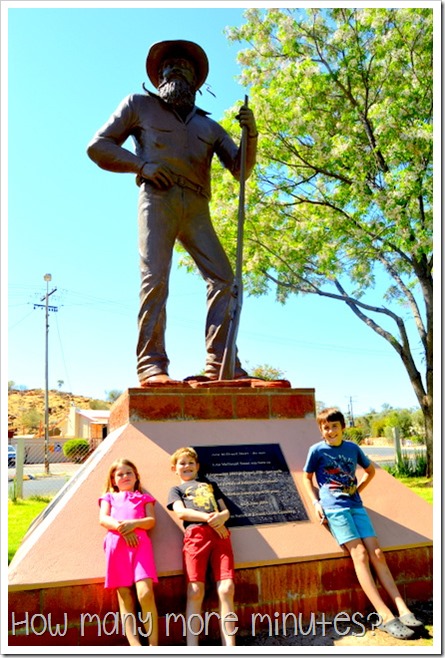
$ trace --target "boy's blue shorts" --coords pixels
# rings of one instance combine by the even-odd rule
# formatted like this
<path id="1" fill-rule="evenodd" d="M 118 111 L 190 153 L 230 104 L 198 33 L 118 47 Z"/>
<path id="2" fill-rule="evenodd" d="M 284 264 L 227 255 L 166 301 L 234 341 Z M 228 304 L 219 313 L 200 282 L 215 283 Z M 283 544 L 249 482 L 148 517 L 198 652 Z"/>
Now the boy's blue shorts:
<path id="1" fill-rule="evenodd" d="M 360 539 L 373 536 L 377 536 L 366 509 L 362 508 L 349 508 L 333 510 L 324 510 L 325 515 L 332 533 L 334 537 L 340 545 L 355 539 Z"/>

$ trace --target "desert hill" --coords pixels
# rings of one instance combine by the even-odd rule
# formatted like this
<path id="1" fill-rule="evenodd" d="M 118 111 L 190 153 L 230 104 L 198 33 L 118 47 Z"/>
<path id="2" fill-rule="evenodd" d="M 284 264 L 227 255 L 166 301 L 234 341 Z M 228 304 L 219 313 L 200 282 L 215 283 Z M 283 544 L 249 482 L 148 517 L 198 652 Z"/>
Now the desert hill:
<path id="1" fill-rule="evenodd" d="M 43 389 L 15 390 L 8 390 L 8 434 L 29 434 L 44 435 L 45 393 Z M 66 392 L 51 389 L 48 393 L 49 421 L 49 434 L 58 434 L 57 428 L 65 419 L 69 412 L 70 405 L 81 409 L 110 409 L 111 403 L 103 400 L 99 400 Z"/>

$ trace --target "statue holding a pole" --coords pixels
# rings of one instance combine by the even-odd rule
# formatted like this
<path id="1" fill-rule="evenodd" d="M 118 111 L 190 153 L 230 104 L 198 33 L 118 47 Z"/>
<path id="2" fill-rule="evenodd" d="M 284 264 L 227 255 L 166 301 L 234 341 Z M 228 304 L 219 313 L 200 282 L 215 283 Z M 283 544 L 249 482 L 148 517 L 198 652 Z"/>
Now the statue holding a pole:
<path id="1" fill-rule="evenodd" d="M 246 99 L 237 116 L 243 135 L 239 147 L 223 128 L 195 104 L 196 93 L 207 77 L 209 65 L 205 51 L 198 45 L 187 40 L 159 41 L 150 48 L 146 63 L 147 74 L 158 93 L 133 94 L 123 100 L 102 128 L 97 132 L 88 146 L 88 155 L 101 168 L 114 172 L 135 174 L 140 189 L 138 211 L 141 282 L 138 323 L 137 370 L 141 386 L 176 383 L 168 373 L 169 361 L 165 345 L 166 307 L 170 269 L 174 244 L 178 240 L 194 260 L 207 285 L 206 354 L 205 379 L 212 380 L 249 378 L 242 367 L 236 351 L 236 338 L 242 294 L 241 276 L 242 238 L 244 215 L 244 184 L 255 166 L 257 135 L 255 119 Z M 212 225 L 209 210 L 211 190 L 211 162 L 214 154 L 240 183 L 240 199 L 238 217 L 238 249 L 235 275 Z M 134 140 L 135 152 L 126 149 L 123 145 L 130 136 Z"/>

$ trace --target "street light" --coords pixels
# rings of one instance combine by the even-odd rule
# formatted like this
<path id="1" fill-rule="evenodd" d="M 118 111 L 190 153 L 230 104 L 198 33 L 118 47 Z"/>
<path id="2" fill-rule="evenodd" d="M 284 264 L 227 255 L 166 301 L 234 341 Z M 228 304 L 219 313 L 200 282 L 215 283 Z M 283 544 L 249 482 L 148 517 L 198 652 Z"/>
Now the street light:
<path id="1" fill-rule="evenodd" d="M 44 450 L 44 463 L 45 473 L 49 475 L 49 461 L 48 454 L 49 432 L 49 406 L 48 383 L 48 336 L 49 330 L 48 307 L 48 285 L 52 278 L 50 273 L 44 274 L 44 281 L 46 281 L 45 310 L 45 323 L 46 327 L 45 336 L 45 427 Z"/>

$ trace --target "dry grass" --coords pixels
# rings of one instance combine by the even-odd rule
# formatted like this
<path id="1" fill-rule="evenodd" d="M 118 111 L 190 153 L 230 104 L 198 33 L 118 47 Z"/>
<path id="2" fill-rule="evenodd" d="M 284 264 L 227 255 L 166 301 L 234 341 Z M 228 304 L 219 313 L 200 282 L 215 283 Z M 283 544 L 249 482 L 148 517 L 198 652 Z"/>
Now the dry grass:
<path id="1" fill-rule="evenodd" d="M 26 415 L 30 410 L 34 410 L 39 414 L 43 421 L 44 413 L 45 396 L 43 389 L 32 389 L 23 391 L 16 390 L 8 391 L 8 430 L 15 429 L 15 434 L 32 434 L 43 436 L 43 422 L 41 431 L 33 429 L 26 425 Z M 51 390 L 48 396 L 48 402 L 50 414 L 50 432 L 60 425 L 67 417 L 71 405 L 83 409 L 91 409 L 92 398 L 72 394 L 67 392 Z M 112 405 L 102 400 L 103 408 L 108 408 Z"/>

